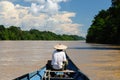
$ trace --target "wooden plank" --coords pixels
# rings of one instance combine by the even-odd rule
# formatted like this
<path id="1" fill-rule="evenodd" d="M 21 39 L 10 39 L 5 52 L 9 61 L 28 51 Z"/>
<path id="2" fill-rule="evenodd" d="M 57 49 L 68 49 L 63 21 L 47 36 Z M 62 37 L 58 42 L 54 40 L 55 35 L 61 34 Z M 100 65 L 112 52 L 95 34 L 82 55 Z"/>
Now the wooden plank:
<path id="1" fill-rule="evenodd" d="M 64 70 L 60 71 L 54 70 L 46 70 L 46 72 L 69 72 L 74 73 L 76 71 L 70 70 Z"/>

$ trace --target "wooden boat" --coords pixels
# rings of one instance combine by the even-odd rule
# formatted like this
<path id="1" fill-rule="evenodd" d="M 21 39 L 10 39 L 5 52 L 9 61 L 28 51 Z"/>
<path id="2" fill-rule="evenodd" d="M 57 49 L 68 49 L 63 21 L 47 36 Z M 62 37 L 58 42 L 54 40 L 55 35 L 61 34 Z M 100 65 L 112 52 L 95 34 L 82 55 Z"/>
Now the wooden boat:
<path id="1" fill-rule="evenodd" d="M 89 80 L 89 78 L 79 70 L 76 66 L 67 55 L 68 62 L 67 69 L 65 70 L 60 71 L 50 70 L 45 67 L 47 66 L 45 66 L 39 70 L 31 73 L 26 74 L 15 79 L 13 80 Z M 56 76 L 51 76 L 51 73 L 54 73 L 55 75 Z"/>

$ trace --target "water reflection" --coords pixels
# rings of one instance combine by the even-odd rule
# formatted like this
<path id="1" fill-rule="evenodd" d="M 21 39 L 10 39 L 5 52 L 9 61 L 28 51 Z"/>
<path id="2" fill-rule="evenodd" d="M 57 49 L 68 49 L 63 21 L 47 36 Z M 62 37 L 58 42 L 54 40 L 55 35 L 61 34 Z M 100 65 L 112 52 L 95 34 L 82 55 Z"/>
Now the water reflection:
<path id="1" fill-rule="evenodd" d="M 99 47 L 94 47 L 90 46 L 92 47 L 72 47 L 74 48 L 70 47 L 69 49 L 80 49 L 84 50 L 82 49 L 91 50 L 120 50 L 119 46 L 118 48 L 114 47 L 115 48 L 109 47 L 103 47 L 105 46 Z"/>

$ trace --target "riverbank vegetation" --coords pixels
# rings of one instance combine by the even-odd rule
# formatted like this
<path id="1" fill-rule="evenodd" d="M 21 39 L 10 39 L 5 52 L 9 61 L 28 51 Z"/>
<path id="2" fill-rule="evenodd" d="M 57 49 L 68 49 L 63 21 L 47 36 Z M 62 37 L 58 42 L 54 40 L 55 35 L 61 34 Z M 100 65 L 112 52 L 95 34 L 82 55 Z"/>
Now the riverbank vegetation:
<path id="1" fill-rule="evenodd" d="M 28 31 L 24 31 L 19 28 L 21 27 L 11 26 L 8 28 L 6 28 L 2 25 L 0 25 L 0 40 L 82 40 L 86 39 L 80 36 L 74 35 L 68 35 L 64 34 L 62 35 L 58 35 L 52 32 L 48 31 L 41 31 L 34 29 L 32 29 Z"/>
<path id="2" fill-rule="evenodd" d="M 88 33 L 86 38 L 86 42 L 98 43 L 113 44 L 120 44 L 120 0 L 112 0 L 112 4 L 110 8 L 106 10 L 102 10 L 98 13 L 99 14 L 95 16 L 91 26 L 88 30 Z"/>

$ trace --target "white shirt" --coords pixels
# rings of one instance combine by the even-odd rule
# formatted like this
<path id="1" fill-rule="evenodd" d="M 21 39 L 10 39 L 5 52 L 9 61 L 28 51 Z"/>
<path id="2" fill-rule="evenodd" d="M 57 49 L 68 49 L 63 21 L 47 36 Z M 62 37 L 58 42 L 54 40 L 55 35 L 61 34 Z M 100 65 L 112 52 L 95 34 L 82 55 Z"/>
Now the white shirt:
<path id="1" fill-rule="evenodd" d="M 51 65 L 52 65 L 54 69 L 61 69 L 63 64 L 63 61 L 66 61 L 66 56 L 64 51 L 54 51 L 52 57 L 52 61 Z"/>

